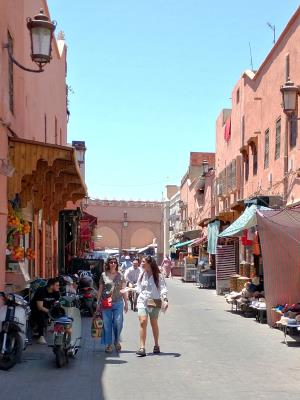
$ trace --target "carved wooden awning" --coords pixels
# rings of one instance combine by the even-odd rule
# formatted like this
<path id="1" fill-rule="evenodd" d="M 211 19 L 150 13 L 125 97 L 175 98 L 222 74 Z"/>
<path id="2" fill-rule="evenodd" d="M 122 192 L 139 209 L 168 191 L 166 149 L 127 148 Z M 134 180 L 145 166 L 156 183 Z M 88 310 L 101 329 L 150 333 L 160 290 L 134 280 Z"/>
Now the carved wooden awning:
<path id="1" fill-rule="evenodd" d="M 28 202 L 32 201 L 33 207 L 35 211 L 43 209 L 43 220 L 57 220 L 59 211 L 65 208 L 67 200 L 74 203 L 87 195 L 86 187 L 82 179 L 76 157 L 75 150 L 71 147 L 62 146 L 47 144 L 39 142 L 16 138 L 9 138 L 9 156 L 12 164 L 15 169 L 13 176 L 8 179 L 8 197 L 10 201 L 15 198 L 16 194 L 20 195 L 22 207 L 26 207 Z"/>

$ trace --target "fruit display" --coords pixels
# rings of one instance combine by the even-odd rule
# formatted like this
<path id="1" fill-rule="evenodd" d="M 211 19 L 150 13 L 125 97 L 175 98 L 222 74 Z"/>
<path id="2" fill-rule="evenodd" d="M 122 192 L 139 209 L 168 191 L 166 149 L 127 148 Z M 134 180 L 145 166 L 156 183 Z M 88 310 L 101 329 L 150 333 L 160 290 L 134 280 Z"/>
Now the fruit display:
<path id="1" fill-rule="evenodd" d="M 24 248 L 19 246 L 14 246 L 11 253 L 12 258 L 17 261 L 24 260 L 24 254 L 25 256 Z"/>
<path id="2" fill-rule="evenodd" d="M 33 249 L 29 248 L 26 251 L 26 258 L 29 260 L 34 260 L 35 258 L 35 253 Z"/>

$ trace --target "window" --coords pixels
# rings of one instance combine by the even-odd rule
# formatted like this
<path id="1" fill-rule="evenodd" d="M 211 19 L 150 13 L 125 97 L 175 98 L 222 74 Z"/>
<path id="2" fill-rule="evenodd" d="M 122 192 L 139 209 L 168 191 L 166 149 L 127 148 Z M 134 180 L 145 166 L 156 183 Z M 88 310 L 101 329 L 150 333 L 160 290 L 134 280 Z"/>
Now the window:
<path id="1" fill-rule="evenodd" d="M 258 161 L 257 148 L 255 144 L 253 143 L 252 147 L 253 163 L 253 174 L 254 176 L 257 175 L 258 165 Z"/>
<path id="2" fill-rule="evenodd" d="M 291 148 L 295 147 L 297 143 L 298 127 L 297 115 L 294 113 L 291 114 L 290 125 L 290 146 Z"/>
<path id="3" fill-rule="evenodd" d="M 55 116 L 55 144 L 58 144 L 58 128 L 57 123 L 57 119 Z"/>
<path id="4" fill-rule="evenodd" d="M 279 158 L 280 157 L 280 153 L 281 137 L 281 118 L 279 118 L 276 122 L 276 130 L 275 147 L 275 160 Z"/>
<path id="5" fill-rule="evenodd" d="M 265 141 L 264 158 L 264 167 L 265 169 L 269 167 L 269 132 L 270 132 L 268 128 L 265 132 Z"/>
<path id="6" fill-rule="evenodd" d="M 44 118 L 44 135 L 45 143 L 47 143 L 47 117 L 45 113 Z"/>
<path id="7" fill-rule="evenodd" d="M 8 86 L 9 104 L 9 108 L 12 114 L 13 112 L 14 114 L 14 88 L 13 69 L 13 61 L 8 56 Z M 11 53 L 13 54 L 13 40 L 11 35 L 8 31 L 8 45 L 9 45 L 11 49 Z"/>
<path id="8" fill-rule="evenodd" d="M 236 95 L 236 103 L 238 104 L 240 101 L 240 89 L 238 89 Z"/>
<path id="9" fill-rule="evenodd" d="M 246 153 L 244 157 L 245 169 L 245 181 L 248 181 L 249 175 L 249 155 L 247 154 Z"/>

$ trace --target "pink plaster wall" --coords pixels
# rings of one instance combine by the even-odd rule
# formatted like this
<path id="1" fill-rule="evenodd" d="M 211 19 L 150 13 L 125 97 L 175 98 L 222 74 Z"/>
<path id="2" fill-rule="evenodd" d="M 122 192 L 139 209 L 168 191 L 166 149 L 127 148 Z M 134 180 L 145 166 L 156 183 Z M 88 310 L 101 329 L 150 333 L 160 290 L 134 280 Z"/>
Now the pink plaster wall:
<path id="1" fill-rule="evenodd" d="M 66 88 L 65 84 L 66 68 L 66 48 L 63 43 L 59 42 L 60 52 L 57 41 L 53 40 L 52 61 L 45 68 L 45 72 L 40 74 L 28 73 L 14 66 L 14 113 L 10 113 L 8 99 L 8 58 L 6 49 L 0 49 L 2 67 L 0 71 L 1 83 L 0 117 L 10 123 L 10 127 L 17 136 L 43 142 L 62 144 L 67 144 Z M 31 68 L 36 68 L 30 57 L 30 39 L 28 30 L 26 26 L 26 17 L 32 17 L 38 13 L 40 8 L 49 11 L 45 0 L 28 0 L 24 2 L 16 0 L 1 2 L 0 8 L 0 35 L 1 43 L 7 43 L 7 30 L 11 33 L 14 43 L 14 57 L 22 64 Z M 45 139 L 45 114 L 47 119 L 47 136 Z M 57 121 L 57 140 L 55 136 L 55 117 Z"/>
<path id="2" fill-rule="evenodd" d="M 143 247 L 151 243 L 156 237 L 159 251 L 162 252 L 163 246 L 163 204 L 159 202 L 117 201 L 113 201 L 89 200 L 89 205 L 87 209 L 88 213 L 98 218 L 98 224 L 96 229 L 103 237 L 96 245 L 103 248 L 119 247 L 120 248 Z M 128 226 L 124 226 L 123 221 L 128 221 Z"/>
<path id="3" fill-rule="evenodd" d="M 12 0 L 0 2 L 0 127 L 0 158 L 6 159 L 8 155 L 8 135 L 15 135 L 22 138 L 50 143 L 67 144 L 66 89 L 65 81 L 66 73 L 66 48 L 63 41 L 53 41 L 52 62 L 45 67 L 45 72 L 38 74 L 26 72 L 14 66 L 13 76 L 14 82 L 14 112 L 12 113 L 9 108 L 8 83 L 8 58 L 7 49 L 2 49 L 2 44 L 7 43 L 7 34 L 9 30 L 14 42 L 14 57 L 22 64 L 30 68 L 36 68 L 30 58 L 30 39 L 28 30 L 26 26 L 26 18 L 35 16 L 42 7 L 48 13 L 47 1 L 43 0 Z M 0 174 L 0 235 L 2 239 L 0 243 L 0 290 L 4 284 L 6 236 L 7 190 L 7 178 Z M 47 136 L 45 139 L 45 114 L 47 118 Z M 55 117 L 57 121 L 57 135 L 55 135 Z M 9 130 L 5 123 L 9 124 Z M 1 121 L 5 122 L 4 126 Z"/>
<path id="4" fill-rule="evenodd" d="M 182 227 L 182 231 L 199 229 L 198 224 L 199 220 L 202 216 L 211 214 L 212 205 L 211 198 L 211 193 L 212 189 L 210 184 L 213 184 L 213 181 L 209 180 L 206 183 L 206 188 L 204 198 L 197 193 L 197 184 L 201 175 L 203 170 L 202 165 L 203 161 L 207 161 L 210 167 L 214 167 L 215 163 L 215 153 L 195 152 L 191 152 L 188 170 L 181 183 L 180 192 L 180 198 L 183 203 L 181 214 Z"/>
<path id="5" fill-rule="evenodd" d="M 216 124 L 216 177 L 229 162 L 240 154 L 240 147 L 246 144 L 251 137 L 257 137 L 258 163 L 258 171 L 257 176 L 253 176 L 253 156 L 250 148 L 248 148 L 249 156 L 249 178 L 247 182 L 240 181 L 240 198 L 247 198 L 254 195 L 283 195 L 283 186 L 282 181 L 284 174 L 284 135 L 286 118 L 281 107 L 282 100 L 280 91 L 280 87 L 286 80 L 285 71 L 286 57 L 289 53 L 290 63 L 290 77 L 296 84 L 300 85 L 300 49 L 298 44 L 300 40 L 300 9 L 298 9 L 274 47 L 256 74 L 247 71 L 237 83 L 232 93 L 231 130 L 231 140 L 226 144 L 224 137 L 223 114 L 218 117 Z M 295 175 L 300 165 L 299 143 L 299 128 L 297 144 L 294 149 L 289 149 L 289 159 L 294 161 L 290 173 L 290 182 L 292 190 L 288 197 L 288 203 L 295 203 L 300 201 L 300 191 L 299 180 Z M 280 158 L 275 160 L 275 126 L 277 118 L 281 118 L 281 143 Z M 264 167 L 265 132 L 269 128 L 270 130 L 269 168 Z M 217 206 L 219 210 L 223 207 L 220 197 Z M 236 101 L 238 88 L 240 92 L 240 102 Z M 244 131 L 244 141 L 242 140 Z"/>

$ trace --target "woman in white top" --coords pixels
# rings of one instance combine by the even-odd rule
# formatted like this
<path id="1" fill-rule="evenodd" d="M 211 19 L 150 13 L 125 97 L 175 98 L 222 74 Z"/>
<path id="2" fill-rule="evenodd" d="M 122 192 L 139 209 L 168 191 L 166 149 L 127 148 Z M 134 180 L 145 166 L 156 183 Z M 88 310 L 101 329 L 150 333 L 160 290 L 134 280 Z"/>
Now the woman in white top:
<path id="1" fill-rule="evenodd" d="M 162 307 L 165 311 L 168 307 L 167 288 L 164 279 L 154 258 L 150 256 L 148 256 L 143 259 L 144 263 L 144 270 L 140 275 L 137 285 L 137 290 L 139 294 L 137 303 L 138 313 L 140 324 L 140 348 L 136 354 L 141 357 L 146 357 L 146 352 L 145 347 L 148 319 L 149 317 L 151 325 L 155 344 L 153 352 L 155 354 L 160 354 L 159 338 L 158 315 Z"/>

